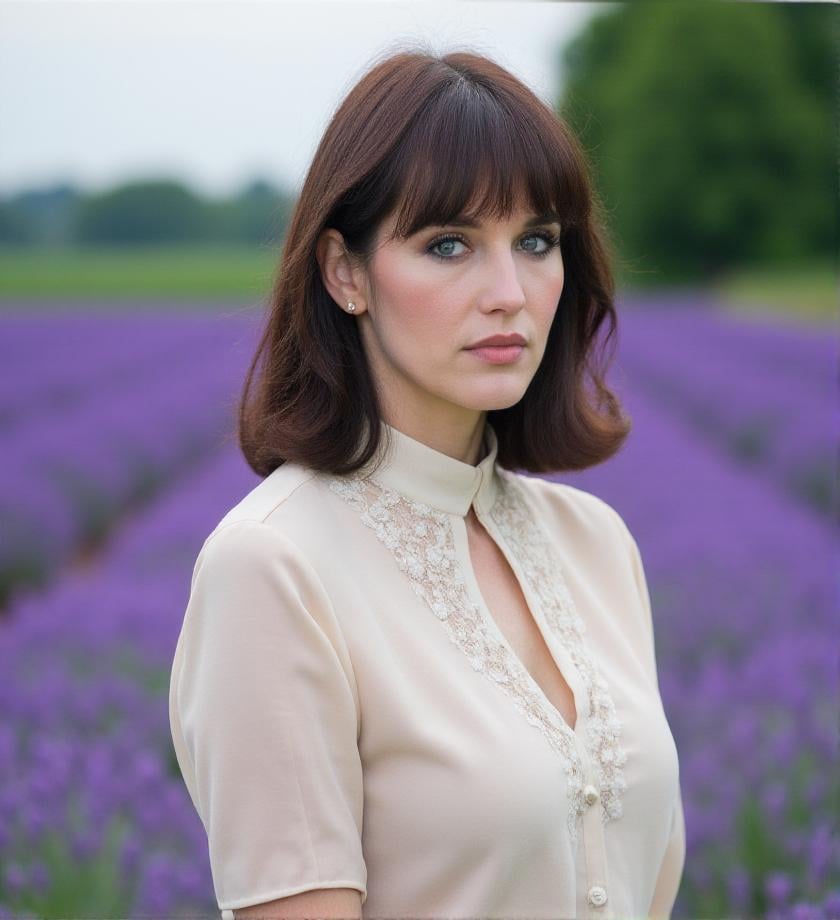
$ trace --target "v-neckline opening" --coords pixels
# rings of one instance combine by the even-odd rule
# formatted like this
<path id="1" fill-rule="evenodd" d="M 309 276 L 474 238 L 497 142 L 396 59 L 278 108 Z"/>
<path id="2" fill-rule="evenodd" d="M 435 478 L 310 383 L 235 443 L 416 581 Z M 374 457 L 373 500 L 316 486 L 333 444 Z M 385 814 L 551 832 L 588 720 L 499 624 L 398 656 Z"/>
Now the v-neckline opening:
<path id="1" fill-rule="evenodd" d="M 477 577 L 469 543 L 470 533 L 466 518 L 463 519 L 466 551 L 469 573 L 475 589 L 476 599 L 482 618 L 504 650 L 505 654 L 522 673 L 532 686 L 539 698 L 542 706 L 551 712 L 560 722 L 564 730 L 575 738 L 579 736 L 579 729 L 581 725 L 581 708 L 576 689 L 576 682 L 571 681 L 558 661 L 538 618 L 535 612 L 535 604 L 540 603 L 537 597 L 529 597 L 530 586 L 520 577 L 517 571 L 518 564 L 511 559 L 503 546 L 488 529 L 476 510 L 476 518 L 507 562 L 522 594 L 528 614 L 561 678 L 569 688 L 575 711 L 575 723 L 573 727 L 563 714 L 551 700 L 515 650 L 505 635 L 485 599 Z"/>

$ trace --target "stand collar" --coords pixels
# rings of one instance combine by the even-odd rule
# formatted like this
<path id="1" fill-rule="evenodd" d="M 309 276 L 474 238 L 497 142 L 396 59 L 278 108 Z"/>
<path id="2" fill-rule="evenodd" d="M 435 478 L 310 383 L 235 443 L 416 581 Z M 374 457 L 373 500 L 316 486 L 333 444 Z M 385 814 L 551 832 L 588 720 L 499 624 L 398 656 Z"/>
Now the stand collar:
<path id="1" fill-rule="evenodd" d="M 491 425 L 486 421 L 482 443 L 483 459 L 476 465 L 465 463 L 412 438 L 381 420 L 384 456 L 381 451 L 378 465 L 368 467 L 370 478 L 386 488 L 394 490 L 406 497 L 430 506 L 437 510 L 465 517 L 474 504 L 477 512 L 489 511 L 496 499 L 499 486 L 499 476 L 496 464 L 498 445 L 497 435 Z"/>

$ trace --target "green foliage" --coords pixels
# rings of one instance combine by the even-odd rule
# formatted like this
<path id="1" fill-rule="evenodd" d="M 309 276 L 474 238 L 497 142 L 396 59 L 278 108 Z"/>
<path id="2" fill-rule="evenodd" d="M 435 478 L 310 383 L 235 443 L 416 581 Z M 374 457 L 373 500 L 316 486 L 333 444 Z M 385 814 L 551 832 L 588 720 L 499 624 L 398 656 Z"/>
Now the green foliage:
<path id="1" fill-rule="evenodd" d="M 25 245 L 34 242 L 36 237 L 36 232 L 32 222 L 26 213 L 6 202 L 0 201 L 0 238 L 6 245 Z"/>
<path id="2" fill-rule="evenodd" d="M 0 243 L 11 246 L 46 245 L 59 244 L 68 237 L 80 197 L 79 192 L 68 184 L 59 184 L 49 187 L 25 190 L 0 203 Z"/>
<path id="3" fill-rule="evenodd" d="M 278 246 L 290 217 L 294 202 L 290 197 L 279 195 L 266 182 L 254 181 L 237 198 L 207 204 L 207 209 L 210 221 L 210 237 L 218 241 L 235 240 L 263 245 L 273 248 Z"/>
<path id="4" fill-rule="evenodd" d="M 133 182 L 86 199 L 79 209 L 75 236 L 79 242 L 108 243 L 139 243 L 153 241 L 174 241 L 203 238 L 206 232 L 206 210 L 202 201 L 185 187 L 172 180 Z"/>
<path id="5" fill-rule="evenodd" d="M 741 265 L 788 264 L 835 252 L 837 217 L 834 171 L 833 49 L 830 36 L 837 31 L 837 10 L 821 5 L 778 4 L 683 2 L 621 4 L 594 18 L 562 54 L 565 90 L 558 110 L 584 141 L 622 259 L 622 272 L 629 281 L 706 281 Z"/>
<path id="6" fill-rule="evenodd" d="M 64 248 L 150 246 L 180 243 L 257 245 L 269 249 L 278 248 L 295 201 L 293 195 L 278 190 L 263 180 L 254 180 L 233 196 L 221 200 L 202 197 L 178 182 L 167 180 L 142 180 L 120 185 L 101 193 L 89 194 L 67 185 L 26 190 L 0 202 L 0 245 L 23 252 L 28 248 L 40 247 L 48 251 Z"/>

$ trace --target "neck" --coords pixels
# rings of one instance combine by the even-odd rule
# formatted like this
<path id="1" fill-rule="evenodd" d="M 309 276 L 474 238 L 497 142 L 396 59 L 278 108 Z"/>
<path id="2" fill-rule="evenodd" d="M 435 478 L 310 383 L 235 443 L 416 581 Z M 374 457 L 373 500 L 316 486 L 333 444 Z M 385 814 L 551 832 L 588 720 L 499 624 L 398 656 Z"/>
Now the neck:
<path id="1" fill-rule="evenodd" d="M 448 456 L 467 464 L 475 466 L 486 456 L 487 450 L 483 442 L 487 413 L 483 410 L 479 415 L 466 422 L 462 419 L 458 422 L 442 423 L 437 419 L 432 422 L 424 418 L 412 418 L 405 415 L 382 416 L 388 424 L 412 438 Z"/>

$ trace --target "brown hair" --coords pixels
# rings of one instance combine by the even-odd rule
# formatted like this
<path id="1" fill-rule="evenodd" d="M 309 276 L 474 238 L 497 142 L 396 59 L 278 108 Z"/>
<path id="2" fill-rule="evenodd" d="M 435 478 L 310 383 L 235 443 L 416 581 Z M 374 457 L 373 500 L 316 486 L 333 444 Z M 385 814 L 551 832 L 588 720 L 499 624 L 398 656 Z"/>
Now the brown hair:
<path id="1" fill-rule="evenodd" d="M 323 284 L 315 248 L 322 230 L 331 226 L 341 233 L 349 255 L 368 265 L 378 230 L 386 218 L 396 213 L 395 236 L 405 238 L 428 224 L 451 224 L 473 200 L 470 217 L 492 214 L 505 218 L 524 195 L 538 215 L 553 210 L 560 215 L 565 281 L 541 364 L 521 400 L 511 407 L 488 411 L 487 420 L 498 434 L 498 464 L 504 468 L 538 472 L 580 470 L 602 462 L 617 452 L 630 430 L 630 421 L 604 382 L 603 353 L 595 353 L 596 335 L 605 318 L 610 323 L 604 346 L 615 333 L 614 283 L 599 202 L 594 193 L 584 152 L 567 125 L 522 82 L 489 58 L 466 50 L 442 54 L 413 49 L 394 52 L 371 68 L 349 92 L 324 131 L 291 217 L 260 343 L 249 368 L 239 407 L 239 443 L 249 465 L 261 477 L 289 460 L 332 475 L 355 472 L 380 450 L 380 406 L 355 318 L 337 306 Z"/>

